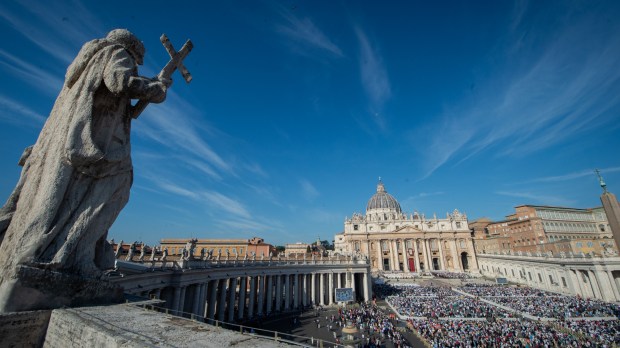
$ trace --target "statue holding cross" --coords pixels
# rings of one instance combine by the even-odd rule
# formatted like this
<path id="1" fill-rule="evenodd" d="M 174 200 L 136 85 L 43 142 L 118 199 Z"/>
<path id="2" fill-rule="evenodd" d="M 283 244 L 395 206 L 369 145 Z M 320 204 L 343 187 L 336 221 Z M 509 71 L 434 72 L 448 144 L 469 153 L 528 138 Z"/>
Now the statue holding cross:
<path id="1" fill-rule="evenodd" d="M 114 254 L 110 245 L 106 240 L 109 229 L 127 202 L 133 179 L 133 168 L 130 153 L 130 133 L 131 123 L 149 103 L 160 103 L 165 100 L 173 72 L 178 69 L 188 83 L 192 78 L 183 65 L 183 60 L 193 48 L 190 40 L 177 53 L 164 34 L 161 39 L 171 58 L 159 75 L 154 79 L 138 76 L 138 66 L 143 63 L 145 49 L 141 41 L 126 29 L 115 29 L 104 38 L 87 42 L 67 70 L 63 87 L 35 144 L 24 152 L 19 162 L 23 167 L 19 181 L 0 213 L 0 312 L 53 308 L 87 302 L 89 297 L 104 296 L 96 286 L 80 283 L 100 278 L 104 271 L 114 267 Z M 62 287 L 50 285 L 50 277 L 68 283 Z M 132 107 L 131 99 L 137 99 L 138 103 Z"/>

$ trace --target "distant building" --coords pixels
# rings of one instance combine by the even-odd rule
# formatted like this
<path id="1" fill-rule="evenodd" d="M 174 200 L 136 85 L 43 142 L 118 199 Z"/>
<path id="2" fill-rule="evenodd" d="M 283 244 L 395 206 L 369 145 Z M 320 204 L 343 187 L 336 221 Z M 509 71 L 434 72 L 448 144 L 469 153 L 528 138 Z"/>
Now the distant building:
<path id="1" fill-rule="evenodd" d="M 262 238 L 255 237 L 251 239 L 197 239 L 196 248 L 194 252 L 194 256 L 199 256 L 202 249 L 204 248 L 206 252 L 213 250 L 213 255 L 218 255 L 221 251 L 221 255 L 226 255 L 229 253 L 234 256 L 238 255 L 242 257 L 246 255 L 250 256 L 254 254 L 258 257 L 264 256 L 268 257 L 271 251 L 273 255 L 277 254 L 276 248 L 272 245 L 264 242 Z M 168 248 L 169 255 L 181 255 L 189 239 L 162 239 L 160 249 Z"/>
<path id="2" fill-rule="evenodd" d="M 310 244 L 299 242 L 291 244 L 286 244 L 285 247 L 285 255 L 287 256 L 296 255 L 300 255 L 308 253 L 308 249 L 310 248 Z"/>
<path id="3" fill-rule="evenodd" d="M 452 213 L 448 213 L 445 218 L 429 217 L 417 212 L 408 215 L 402 212 L 400 205 L 394 197 L 387 193 L 381 180 L 377 186 L 377 191 L 368 201 L 365 214 L 354 213 L 352 217 L 345 220 L 344 233 L 336 234 L 334 239 L 335 253 L 347 255 L 362 255 L 369 258 L 372 271 L 397 271 L 412 272 L 436 270 L 465 271 L 463 270 L 477 271 L 477 263 L 470 230 L 466 216 L 455 209 Z"/>
<path id="4" fill-rule="evenodd" d="M 478 232 L 475 240 L 477 252 L 482 254 L 505 251 L 538 252 L 554 252 L 592 253 L 600 255 L 609 247 L 615 247 L 610 227 L 605 212 L 602 207 L 587 209 L 563 207 L 528 205 L 515 206 L 515 213 L 507 216 L 505 220 L 488 223 L 484 229 L 484 233 Z"/>

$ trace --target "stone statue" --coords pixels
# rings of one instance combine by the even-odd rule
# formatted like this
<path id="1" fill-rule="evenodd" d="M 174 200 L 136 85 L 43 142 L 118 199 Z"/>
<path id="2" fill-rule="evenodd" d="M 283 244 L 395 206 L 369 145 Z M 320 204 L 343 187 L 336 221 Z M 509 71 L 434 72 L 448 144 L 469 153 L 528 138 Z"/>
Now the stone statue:
<path id="1" fill-rule="evenodd" d="M 106 240 L 108 230 L 128 201 L 133 177 L 133 170 L 130 152 L 130 131 L 132 119 L 140 114 L 131 104 L 131 99 L 138 99 L 143 108 L 149 103 L 162 103 L 171 84 L 170 76 L 189 52 L 186 47 L 177 53 L 170 49 L 172 59 L 155 79 L 138 76 L 138 68 L 143 62 L 145 49 L 141 41 L 128 30 L 118 29 L 111 31 L 105 38 L 93 40 L 85 44 L 67 70 L 63 87 L 35 144 L 24 152 L 20 162 L 23 167 L 18 183 L 0 213 L 0 312 L 52 308 L 85 302 L 90 298 L 103 296 L 101 290 L 89 288 L 92 293 L 86 295 L 84 286 L 67 284 L 67 277 L 80 281 L 89 281 L 102 276 L 104 270 L 114 268 L 114 254 Z M 62 290 L 49 284 L 50 275 L 63 284 Z M 37 277 L 47 277 L 45 282 L 37 282 Z"/>
<path id="2" fill-rule="evenodd" d="M 201 250 L 201 260 L 205 260 L 206 250 L 207 249 L 203 247 Z"/>
<path id="3" fill-rule="evenodd" d="M 134 255 L 136 250 L 136 244 L 135 242 L 131 244 L 129 248 L 129 251 L 126 257 L 126 261 L 132 261 Z"/>
<path id="4" fill-rule="evenodd" d="M 164 248 L 162 252 L 162 256 L 160 260 L 163 262 L 166 262 L 167 261 L 168 253 L 168 248 Z"/>
<path id="5" fill-rule="evenodd" d="M 151 250 L 151 255 L 149 260 L 151 261 L 155 261 L 156 253 L 157 255 L 157 247 L 152 247 Z"/>
<path id="6" fill-rule="evenodd" d="M 122 254 L 122 250 L 123 240 L 122 240 L 118 243 L 117 248 L 117 249 L 115 253 L 115 259 L 119 259 Z"/>
<path id="7" fill-rule="evenodd" d="M 144 243 L 141 243 L 141 249 L 139 259 L 139 261 L 144 261 L 145 256 L 146 252 L 146 248 Z"/>

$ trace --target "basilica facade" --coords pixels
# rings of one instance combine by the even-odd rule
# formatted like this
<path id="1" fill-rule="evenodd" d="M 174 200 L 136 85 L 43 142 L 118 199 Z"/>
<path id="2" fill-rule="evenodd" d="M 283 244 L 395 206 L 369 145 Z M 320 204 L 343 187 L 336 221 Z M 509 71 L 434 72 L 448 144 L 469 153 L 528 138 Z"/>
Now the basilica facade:
<path id="1" fill-rule="evenodd" d="M 365 214 L 354 213 L 352 217 L 345 219 L 344 232 L 335 235 L 335 252 L 346 255 L 361 255 L 369 258 L 372 271 L 419 272 L 436 271 L 479 272 L 471 234 L 466 215 L 456 210 L 447 214 L 446 218 L 430 217 L 414 212 L 408 215 L 402 211 L 399 202 L 385 190 L 385 185 L 380 181 L 377 186 L 377 191 L 368 201 Z"/>

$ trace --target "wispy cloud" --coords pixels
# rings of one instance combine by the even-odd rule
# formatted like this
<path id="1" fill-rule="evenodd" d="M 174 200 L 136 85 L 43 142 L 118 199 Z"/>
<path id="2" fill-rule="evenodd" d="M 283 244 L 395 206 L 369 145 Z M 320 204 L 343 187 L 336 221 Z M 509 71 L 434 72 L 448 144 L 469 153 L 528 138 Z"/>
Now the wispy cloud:
<path id="1" fill-rule="evenodd" d="M 301 179 L 300 182 L 302 195 L 306 200 L 311 201 L 317 198 L 320 194 L 318 190 L 307 180 L 305 179 Z"/>
<path id="2" fill-rule="evenodd" d="M 63 85 L 63 81 L 59 75 L 51 74 L 40 68 L 23 60 L 18 57 L 0 49 L 0 64 L 10 73 L 33 86 L 38 88 L 50 95 L 58 93 Z"/>
<path id="3" fill-rule="evenodd" d="M 0 16 L 14 28 L 16 32 L 21 34 L 38 47 L 63 63 L 71 62 L 75 54 L 75 47 L 101 33 L 102 24 L 78 1 L 50 3 L 35 1 L 26 1 L 21 3 L 22 10 L 28 12 L 28 16 L 17 12 L 22 12 L 5 4 L 0 4 Z M 64 16 L 50 15 L 51 12 L 67 14 Z M 31 25 L 35 21 L 38 25 Z"/>
<path id="4" fill-rule="evenodd" d="M 593 169 L 582 170 L 582 171 L 565 174 L 561 175 L 535 178 L 521 183 L 539 183 L 560 182 L 573 180 L 585 177 L 590 177 L 595 178 L 595 174 Z M 620 167 L 612 167 L 608 168 L 599 169 L 601 173 L 607 173 L 620 172 Z"/>
<path id="5" fill-rule="evenodd" d="M 39 128 L 45 121 L 45 117 L 26 106 L 16 101 L 12 100 L 0 95 L 0 119 L 16 124 L 25 124 Z"/>
<path id="6" fill-rule="evenodd" d="M 290 11 L 285 9 L 281 9 L 280 13 L 286 23 L 282 24 L 276 26 L 276 31 L 290 39 L 292 47 L 296 52 L 303 53 L 309 49 L 314 50 L 318 50 L 329 53 L 332 57 L 343 57 L 343 53 L 341 49 L 324 34 L 314 23 L 310 18 L 300 18 L 296 16 Z"/>
<path id="7" fill-rule="evenodd" d="M 573 20 L 549 37 L 533 37 L 535 30 L 513 23 L 519 32 L 511 33 L 506 40 L 512 40 L 529 54 L 514 54 L 514 47 L 507 48 L 497 60 L 503 60 L 504 69 L 493 74 L 494 78 L 481 84 L 484 92 L 473 100 L 465 100 L 451 108 L 459 112 L 447 112 L 440 116 L 439 124 L 432 125 L 436 131 L 427 135 L 429 147 L 422 150 L 428 157 L 425 178 L 450 161 L 457 162 L 467 160 L 482 151 L 492 149 L 499 156 L 522 156 L 542 150 L 612 121 L 613 117 L 611 110 L 620 104 L 620 59 L 620 25 L 612 23 L 605 27 L 597 24 L 595 16 L 583 16 L 579 21 Z M 531 37 L 523 44 L 521 31 L 528 31 Z M 455 128 L 455 124 L 476 126 Z M 525 16 L 518 10 L 517 17 Z M 526 51 L 521 45 L 528 45 Z"/>
<path id="8" fill-rule="evenodd" d="M 383 111 L 384 104 L 391 96 L 391 88 L 387 72 L 384 65 L 381 57 L 364 32 L 357 26 L 355 30 L 360 46 L 360 56 L 359 58 L 361 82 L 364 90 L 370 101 L 370 112 L 374 122 L 384 131 L 387 125 Z"/>
<path id="9" fill-rule="evenodd" d="M 576 202 L 576 201 L 557 196 L 550 196 L 537 194 L 529 192 L 523 192 L 497 191 L 494 193 L 501 195 L 519 198 L 524 198 L 532 201 L 536 203 L 547 205 L 562 206 L 573 206 Z"/>

